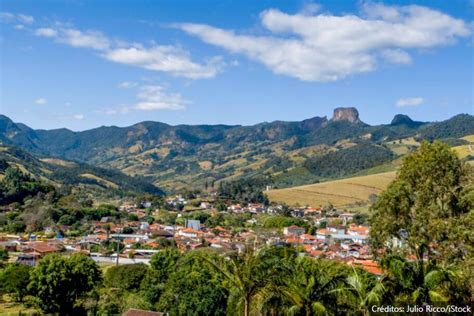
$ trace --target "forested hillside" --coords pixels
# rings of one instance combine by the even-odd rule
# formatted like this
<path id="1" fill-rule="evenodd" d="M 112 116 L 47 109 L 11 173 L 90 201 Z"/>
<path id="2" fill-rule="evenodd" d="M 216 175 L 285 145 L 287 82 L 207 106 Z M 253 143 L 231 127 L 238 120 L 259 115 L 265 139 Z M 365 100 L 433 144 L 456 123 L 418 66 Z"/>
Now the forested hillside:
<path id="1" fill-rule="evenodd" d="M 458 137 L 474 134 L 474 119 L 472 115 L 462 114 L 445 121 L 432 123 L 412 121 L 407 115 L 398 115 L 387 125 L 370 126 L 362 122 L 355 108 L 337 108 L 332 119 L 316 117 L 298 122 L 277 121 L 248 126 L 208 125 L 183 125 L 173 126 L 163 123 L 147 121 L 127 127 L 101 127 L 81 132 L 74 132 L 66 129 L 46 130 L 35 130 L 0 115 L 0 142 L 20 147 L 40 157 L 49 158 L 53 157 L 91 164 L 98 167 L 113 168 L 131 176 L 142 176 L 170 192 L 188 187 L 201 188 L 209 183 L 227 182 L 242 178 L 264 177 L 272 180 L 270 185 L 281 187 L 317 182 L 325 179 L 346 176 L 393 160 L 415 148 L 405 141 L 411 139 L 418 143 L 424 139 L 428 140 L 439 139 L 459 142 Z M 54 170 L 53 176 L 70 179 L 70 172 L 76 172 L 74 168 Z M 109 173 L 101 169 L 101 173 L 120 182 L 130 182 L 117 173 Z M 76 167 L 82 169 L 92 168 L 77 163 Z"/>
<path id="2" fill-rule="evenodd" d="M 98 189 L 106 189 L 126 194 L 127 192 L 136 193 L 150 193 L 159 195 L 163 194 L 163 191 L 151 184 L 146 179 L 139 177 L 131 177 L 124 174 L 117 170 L 107 169 L 88 165 L 84 163 L 68 161 L 59 159 L 47 158 L 40 160 L 23 150 L 12 146 L 4 146 L 0 148 L 0 178 L 9 176 L 8 169 L 21 171 L 22 177 L 39 180 L 46 184 L 59 186 L 68 185 L 72 185 L 83 186 Z"/>

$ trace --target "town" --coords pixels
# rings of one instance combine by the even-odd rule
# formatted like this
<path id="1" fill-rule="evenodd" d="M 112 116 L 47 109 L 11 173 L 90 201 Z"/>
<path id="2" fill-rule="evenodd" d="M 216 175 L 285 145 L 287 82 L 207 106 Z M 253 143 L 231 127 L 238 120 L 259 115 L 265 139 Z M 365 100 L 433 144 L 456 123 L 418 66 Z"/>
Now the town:
<path id="1" fill-rule="evenodd" d="M 143 201 L 134 204 L 125 202 L 119 205 L 117 210 L 126 216 L 125 220 L 110 216 L 104 216 L 96 221 L 90 221 L 90 233 L 80 236 L 68 236 L 72 226 L 46 227 L 41 231 L 24 235 L 0 234 L 0 248 L 8 251 L 12 261 L 33 266 L 44 256 L 51 253 L 69 253 L 80 252 L 90 256 L 99 263 L 108 264 L 124 264 L 143 263 L 148 264 L 152 255 L 171 245 L 184 252 L 199 248 L 210 247 L 221 252 L 234 251 L 240 254 L 247 247 L 259 247 L 263 245 L 277 245 L 286 244 L 296 246 L 301 254 L 317 258 L 326 258 L 361 267 L 373 274 L 380 275 L 381 270 L 373 259 L 367 241 L 370 229 L 366 222 L 364 215 L 344 212 L 331 207 L 327 208 L 302 207 L 289 209 L 286 205 L 268 206 L 260 203 L 230 204 L 222 211 L 217 210 L 211 201 L 201 201 L 198 195 L 193 202 L 200 201 L 190 212 L 183 209 L 190 203 L 179 194 L 166 199 L 169 208 L 167 212 L 174 213 L 176 217 L 174 221 L 160 223 L 159 218 L 160 210 L 153 209 L 151 201 Z M 281 219 L 284 208 L 289 215 L 289 222 L 304 223 L 300 226 L 294 224 L 286 226 L 276 222 L 277 227 L 265 227 L 265 222 Z M 226 215 L 234 218 L 237 225 L 225 225 L 225 221 L 218 221 Z M 212 224 L 212 217 L 216 217 L 216 226 Z M 211 219 L 201 222 L 200 218 Z"/>

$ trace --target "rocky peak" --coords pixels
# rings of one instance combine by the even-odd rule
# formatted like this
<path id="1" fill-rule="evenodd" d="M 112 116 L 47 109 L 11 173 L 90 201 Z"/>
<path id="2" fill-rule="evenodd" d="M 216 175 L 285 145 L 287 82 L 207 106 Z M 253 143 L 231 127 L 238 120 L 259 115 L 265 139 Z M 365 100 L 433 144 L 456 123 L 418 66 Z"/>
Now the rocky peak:
<path id="1" fill-rule="evenodd" d="M 334 109 L 334 113 L 333 116 L 332 121 L 336 122 L 337 121 L 348 121 L 352 123 L 360 123 L 359 114 L 357 109 L 353 107 L 349 107 L 345 108 L 344 107 L 341 107 Z"/>
<path id="2" fill-rule="evenodd" d="M 395 115 L 391 122 L 391 125 L 396 125 L 405 124 L 410 125 L 414 123 L 414 121 L 407 115 L 402 114 L 398 114 L 396 115 Z"/>
<path id="3" fill-rule="evenodd" d="M 394 126 L 399 125 L 405 125 L 409 127 L 417 127 L 423 124 L 423 122 L 414 121 L 407 115 L 402 114 L 399 114 L 395 115 L 390 124 L 390 125 Z"/>

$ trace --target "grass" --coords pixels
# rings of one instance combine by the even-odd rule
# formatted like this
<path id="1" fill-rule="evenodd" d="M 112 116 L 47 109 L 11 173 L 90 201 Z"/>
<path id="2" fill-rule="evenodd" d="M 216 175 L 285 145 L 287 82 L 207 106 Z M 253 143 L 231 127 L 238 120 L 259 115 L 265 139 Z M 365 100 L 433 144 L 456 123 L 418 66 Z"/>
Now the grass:
<path id="1" fill-rule="evenodd" d="M 12 300 L 10 296 L 5 294 L 6 295 L 0 296 L 0 315 L 6 315 L 10 316 L 17 315 L 40 315 L 39 311 L 35 309 L 13 301 Z"/>
<path id="2" fill-rule="evenodd" d="M 317 207 L 330 203 L 338 207 L 342 207 L 367 201 L 370 195 L 375 194 L 380 194 L 395 177 L 395 171 L 370 175 L 354 177 L 350 178 L 326 182 L 283 189 L 272 190 L 265 192 L 270 200 L 275 202 L 286 203 L 290 205 L 307 205 Z"/>
<path id="3" fill-rule="evenodd" d="M 462 138 L 463 139 L 471 143 L 474 143 L 474 135 L 469 135 Z"/>
<path id="4" fill-rule="evenodd" d="M 118 185 L 112 182 L 89 173 L 88 173 L 81 174 L 81 178 L 82 177 L 95 180 L 98 182 L 103 184 L 111 188 L 115 188 L 114 189 L 118 188 Z"/>
<path id="5" fill-rule="evenodd" d="M 76 166 L 77 165 L 73 162 L 67 161 L 61 159 L 53 158 L 42 158 L 44 159 L 40 159 L 40 161 L 51 164 L 60 166 L 65 167 L 71 168 Z"/>
<path id="6" fill-rule="evenodd" d="M 456 151 L 456 152 L 461 159 L 462 159 L 470 155 L 473 155 L 474 157 L 474 145 L 470 145 L 472 144 L 468 145 L 464 145 L 453 147 L 453 150 Z"/>

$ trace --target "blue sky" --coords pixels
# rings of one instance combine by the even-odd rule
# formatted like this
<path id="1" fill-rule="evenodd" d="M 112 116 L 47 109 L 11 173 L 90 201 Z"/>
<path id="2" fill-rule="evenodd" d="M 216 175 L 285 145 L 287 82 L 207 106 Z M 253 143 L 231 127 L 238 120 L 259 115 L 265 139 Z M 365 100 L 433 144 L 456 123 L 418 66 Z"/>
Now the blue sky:
<path id="1" fill-rule="evenodd" d="M 380 2 L 358 1 L 145 1 L 17 1 L 3 0 L 0 9 L 0 47 L 1 51 L 0 88 L 0 112 L 31 127 L 48 129 L 64 127 L 81 130 L 107 125 L 127 126 L 145 120 L 161 121 L 171 124 L 249 124 L 277 120 L 300 120 L 315 116 L 331 116 L 334 107 L 353 106 L 358 108 L 362 120 L 370 124 L 388 123 L 396 113 L 405 113 L 418 120 L 443 120 L 459 113 L 473 114 L 473 1 L 390 1 Z"/>

